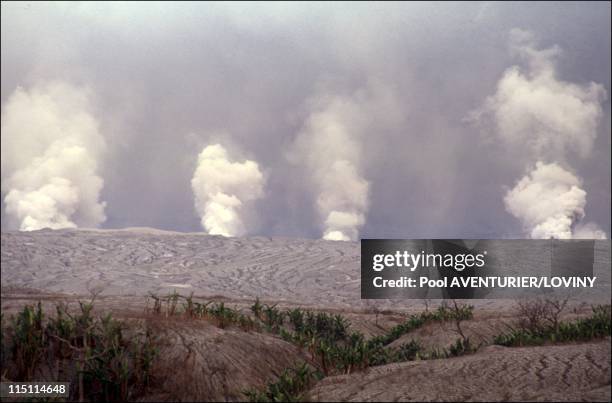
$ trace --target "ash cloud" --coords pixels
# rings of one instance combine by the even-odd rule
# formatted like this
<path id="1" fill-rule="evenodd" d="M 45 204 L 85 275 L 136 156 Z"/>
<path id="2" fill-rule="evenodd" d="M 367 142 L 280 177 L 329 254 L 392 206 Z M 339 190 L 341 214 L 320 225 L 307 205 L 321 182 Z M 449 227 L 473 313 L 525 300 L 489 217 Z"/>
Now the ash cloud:
<path id="1" fill-rule="evenodd" d="M 2 109 L 2 157 L 2 190 L 8 218 L 18 229 L 28 231 L 46 228 L 54 229 L 99 226 L 105 219 L 105 203 L 100 200 L 100 192 L 103 186 L 103 180 L 98 173 L 98 160 L 106 147 L 99 131 L 99 124 L 92 112 L 87 90 L 61 82 L 52 82 L 35 86 L 29 89 L 17 88 Z"/>
<path id="2" fill-rule="evenodd" d="M 263 196 L 264 178 L 256 161 L 246 160 L 242 162 L 231 162 L 225 148 L 219 144 L 213 144 L 205 147 L 198 156 L 197 167 L 192 178 L 191 183 L 195 199 L 195 206 L 200 218 L 202 227 L 211 235 L 220 235 L 228 237 L 245 235 L 247 231 L 244 217 L 250 214 L 249 203 Z"/>

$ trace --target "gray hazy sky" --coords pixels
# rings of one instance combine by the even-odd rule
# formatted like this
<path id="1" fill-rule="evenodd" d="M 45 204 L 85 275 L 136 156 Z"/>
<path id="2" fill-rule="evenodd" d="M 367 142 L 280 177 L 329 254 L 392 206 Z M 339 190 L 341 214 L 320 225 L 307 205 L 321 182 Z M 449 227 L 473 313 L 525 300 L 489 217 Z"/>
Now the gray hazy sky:
<path id="1" fill-rule="evenodd" d="M 2 2 L 1 99 L 3 107 L 18 85 L 27 88 L 44 81 L 59 80 L 92 89 L 94 107 L 107 147 L 98 172 L 105 182 L 100 198 L 107 202 L 105 227 L 147 226 L 184 231 L 201 230 L 190 183 L 199 151 L 207 144 L 220 141 L 236 155 L 256 160 L 267 177 L 265 196 L 254 204 L 258 220 L 251 233 L 273 236 L 319 237 L 322 230 L 317 218 L 312 188 L 307 185 L 308 170 L 290 162 L 287 156 L 308 115 L 309 100 L 322 92 L 347 97 L 376 83 L 392 94 L 393 106 L 368 121 L 368 133 L 359 137 L 364 151 L 361 166 L 364 178 L 370 182 L 370 205 L 361 234 L 362 238 L 499 237 L 524 233 L 521 223 L 504 209 L 503 195 L 525 172 L 525 155 L 501 145 L 465 119 L 496 91 L 497 83 L 509 67 L 524 63 L 508 50 L 509 30 L 519 28 L 532 32 L 540 49 L 557 45 L 563 50 L 557 61 L 558 79 L 581 85 L 596 81 L 608 92 L 592 153 L 587 158 L 569 157 L 569 164 L 582 180 L 587 195 L 586 216 L 610 235 L 610 121 L 611 3 L 393 3 L 315 4 L 116 3 L 108 4 Z"/>

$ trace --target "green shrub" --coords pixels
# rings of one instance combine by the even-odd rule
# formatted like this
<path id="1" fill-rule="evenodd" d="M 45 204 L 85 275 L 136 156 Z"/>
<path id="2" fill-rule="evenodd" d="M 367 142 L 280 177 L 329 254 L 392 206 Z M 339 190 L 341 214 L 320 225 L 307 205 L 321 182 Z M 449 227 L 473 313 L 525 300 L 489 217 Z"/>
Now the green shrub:
<path id="1" fill-rule="evenodd" d="M 245 331 L 249 331 L 258 329 L 253 319 L 250 317 L 246 315 L 239 313 L 237 317 L 237 323 L 240 328 Z"/>
<path id="2" fill-rule="evenodd" d="M 251 310 L 256 318 L 259 319 L 261 319 L 261 315 L 263 308 L 262 304 L 260 302 L 259 298 L 256 298 L 256 300 L 252 306 L 251 305 Z"/>
<path id="3" fill-rule="evenodd" d="M 410 361 L 414 360 L 418 357 L 419 353 L 422 349 L 421 345 L 415 340 L 411 340 L 410 342 L 402 344 L 395 353 L 395 361 L 397 362 Z"/>
<path id="4" fill-rule="evenodd" d="M 276 304 L 271 306 L 266 304 L 263 309 L 263 320 L 268 329 L 273 332 L 277 333 L 284 322 L 284 318 L 285 314 L 276 308 Z"/>
<path id="5" fill-rule="evenodd" d="M 469 338 L 458 338 L 455 343 L 451 345 L 446 355 L 448 357 L 455 357 L 460 356 L 474 352 L 477 350 L 477 347 L 473 346 Z"/>
<path id="6" fill-rule="evenodd" d="M 318 377 L 316 373 L 305 363 L 295 368 L 285 369 L 277 381 L 267 385 L 266 389 L 262 391 L 252 390 L 244 392 L 245 396 L 252 402 L 298 402 L 304 400 L 304 394 L 312 384 Z"/>
<path id="7" fill-rule="evenodd" d="M 296 332 L 299 333 L 303 333 L 304 331 L 304 313 L 301 309 L 297 308 L 288 311 L 287 315 L 291 324 Z"/>
<path id="8" fill-rule="evenodd" d="M 82 371 L 84 375 L 85 386 L 89 391 L 90 397 L 94 400 L 113 401 L 130 399 L 135 393 L 149 384 L 152 364 L 158 353 L 154 337 L 150 331 L 131 334 L 127 339 L 125 329 L 121 322 L 115 320 L 108 314 L 99 320 L 91 334 L 91 344 L 85 346 Z"/>
<path id="9" fill-rule="evenodd" d="M 223 302 L 213 304 L 211 308 L 208 311 L 210 315 L 217 320 L 218 326 L 222 329 L 226 327 L 230 324 L 235 322 L 239 314 L 234 310 L 230 308 L 225 307 L 224 302 Z"/>

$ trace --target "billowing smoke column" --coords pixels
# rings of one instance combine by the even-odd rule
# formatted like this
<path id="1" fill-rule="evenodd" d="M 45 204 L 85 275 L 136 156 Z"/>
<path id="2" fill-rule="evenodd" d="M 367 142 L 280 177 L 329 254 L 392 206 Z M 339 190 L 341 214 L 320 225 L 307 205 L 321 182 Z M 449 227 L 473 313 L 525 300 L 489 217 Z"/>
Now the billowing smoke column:
<path id="1" fill-rule="evenodd" d="M 242 162 L 230 162 L 226 149 L 218 144 L 206 146 L 198 156 L 198 164 L 191 182 L 195 198 L 195 207 L 201 218 L 201 223 L 203 227 L 209 234 L 227 236 L 240 236 L 246 233 L 244 217 L 249 214 L 246 204 L 263 196 L 264 178 L 256 162 L 249 160 Z"/>
<path id="2" fill-rule="evenodd" d="M 539 50 L 534 47 L 534 40 L 531 32 L 515 29 L 511 31 L 510 49 L 517 55 L 526 59 L 529 67 L 525 74 L 517 65 L 508 69 L 498 84 L 496 94 L 488 98 L 484 106 L 472 115 L 477 119 L 487 116 L 492 117 L 496 132 L 507 147 L 538 161 L 534 169 L 519 181 L 513 189 L 509 190 L 504 199 L 506 208 L 509 212 L 522 221 L 532 238 L 605 238 L 605 233 L 592 223 L 582 224 L 587 193 L 581 188 L 581 180 L 561 165 L 566 165 L 568 156 L 588 157 L 597 134 L 597 128 L 602 116 L 601 102 L 606 98 L 605 89 L 600 84 L 577 85 L 559 80 L 556 76 L 555 59 L 562 51 L 556 46 L 548 49 Z"/>
<path id="3" fill-rule="evenodd" d="M 323 225 L 323 238 L 329 240 L 346 241 L 358 239 L 360 227 L 364 224 L 369 201 L 369 184 L 362 176 L 360 171 L 361 159 L 361 145 L 352 126 L 358 126 L 364 112 L 361 105 L 349 98 L 341 97 L 322 97 L 316 101 L 303 129 L 298 135 L 292 158 L 306 166 L 317 194 L 316 206 Z"/>
<path id="4" fill-rule="evenodd" d="M 2 111 L 1 132 L 2 190 L 9 227 L 27 231 L 45 228 L 57 229 L 61 228 L 94 227 L 105 221 L 105 203 L 99 200 L 103 181 L 97 173 L 99 156 L 104 152 L 105 142 L 99 132 L 97 120 L 92 113 L 87 90 L 60 82 L 54 82 L 33 87 L 29 91 L 19 87 L 11 96 Z"/>

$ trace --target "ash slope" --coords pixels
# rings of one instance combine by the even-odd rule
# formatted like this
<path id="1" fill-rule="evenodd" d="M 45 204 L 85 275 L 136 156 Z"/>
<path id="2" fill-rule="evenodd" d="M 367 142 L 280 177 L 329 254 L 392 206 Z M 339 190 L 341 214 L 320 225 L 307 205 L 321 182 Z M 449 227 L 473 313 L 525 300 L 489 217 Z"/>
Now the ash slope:
<path id="1" fill-rule="evenodd" d="M 358 242 L 344 242 L 283 238 L 227 238 L 196 233 L 181 233 L 142 228 L 120 230 L 45 230 L 30 232 L 3 232 L 1 238 L 1 265 L 2 287 L 28 288 L 53 293 L 87 295 L 91 289 L 101 289 L 106 296 L 138 296 L 154 292 L 163 294 L 176 290 L 184 295 L 193 292 L 199 296 L 220 296 L 232 299 L 261 299 L 296 305 L 324 306 L 345 309 L 364 308 L 360 295 L 360 247 Z M 583 301 L 609 303 L 610 265 L 610 241 L 596 242 L 595 270 L 604 276 L 599 279 L 605 292 L 601 294 L 590 293 Z M 501 300 L 479 300 L 475 305 L 497 310 L 508 305 Z M 407 308 L 411 304 L 406 301 L 379 301 L 381 306 L 392 308 Z"/>
<path id="2" fill-rule="evenodd" d="M 257 237 L 249 238 L 227 238 L 196 233 L 178 233 L 147 229 L 123 230 L 46 230 L 31 232 L 2 232 L 1 270 L 3 287 L 31 288 L 48 292 L 72 294 L 87 294 L 90 289 L 102 288 L 105 295 L 144 295 L 151 291 L 165 293 L 175 290 L 184 294 L 192 291 L 197 295 L 217 295 L 237 299 L 258 297 L 278 301 L 309 304 L 317 302 L 348 306 L 359 300 L 360 270 L 360 249 L 358 243 Z"/>
<path id="3" fill-rule="evenodd" d="M 539 347 L 508 348 L 497 346 L 490 346 L 473 355 L 439 360 L 407 362 L 376 367 L 364 373 L 325 378 L 309 394 L 311 399 L 318 401 L 604 401 L 610 401 L 610 338 L 603 341 L 589 343 Z"/>

